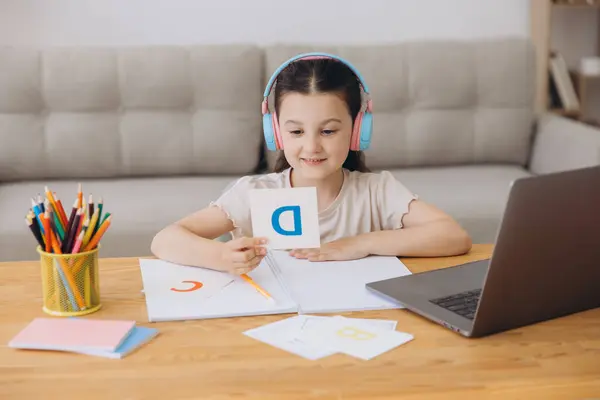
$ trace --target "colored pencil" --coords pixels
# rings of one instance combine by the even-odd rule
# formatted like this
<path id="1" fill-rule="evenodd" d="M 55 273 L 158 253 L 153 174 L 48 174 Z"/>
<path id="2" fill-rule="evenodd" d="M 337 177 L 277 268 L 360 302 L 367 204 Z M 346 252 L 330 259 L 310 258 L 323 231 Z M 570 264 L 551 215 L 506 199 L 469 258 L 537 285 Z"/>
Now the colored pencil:
<path id="1" fill-rule="evenodd" d="M 39 206 L 33 198 L 31 200 L 32 207 L 32 211 L 34 212 L 37 223 L 38 223 L 42 233 L 44 233 L 44 230 L 42 222 L 40 216 L 43 212 Z"/>
<path id="2" fill-rule="evenodd" d="M 37 196 L 37 202 L 41 210 L 41 212 L 45 212 L 44 202 L 43 201 L 40 193 L 38 193 Z"/>
<path id="3" fill-rule="evenodd" d="M 250 277 L 246 274 L 242 274 L 241 277 L 247 282 L 251 285 L 260 293 L 265 297 L 270 300 L 273 300 L 272 296 L 264 289 L 260 286 Z"/>
<path id="4" fill-rule="evenodd" d="M 36 241 L 46 253 L 69 254 L 95 249 L 111 224 L 111 214 L 103 211 L 104 206 L 102 196 L 95 202 L 90 192 L 88 205 L 82 191 L 82 185 L 80 182 L 68 218 L 57 192 L 52 192 L 48 186 L 44 187 L 45 198 L 39 193 L 30 199 L 31 205 L 25 217 L 26 222 Z M 53 246 L 54 242 L 58 247 L 58 249 Z"/>
<path id="5" fill-rule="evenodd" d="M 77 212 L 75 217 L 73 221 L 74 229 L 70 229 L 70 230 L 62 248 L 63 253 L 70 253 L 77 235 L 77 228 L 79 225 L 79 221 L 83 213 L 83 209 L 79 209 Z"/>
<path id="6" fill-rule="evenodd" d="M 32 232 L 35 238 L 40 246 L 40 248 L 44 249 L 45 248 L 45 244 L 42 238 L 39 226 L 37 222 L 32 219 L 30 215 L 26 218 L 26 223 Z"/>
<path id="7" fill-rule="evenodd" d="M 63 206 L 56 192 L 52 192 L 55 199 L 58 209 L 60 219 L 62 224 L 65 231 L 68 229 L 68 220 Z"/>
<path id="8" fill-rule="evenodd" d="M 104 206 L 102 197 L 100 197 L 97 203 L 97 205 L 99 212 L 99 219 L 100 223 L 96 225 L 94 232 L 95 233 L 103 220 L 102 216 L 103 206 Z"/>
<path id="9" fill-rule="evenodd" d="M 83 205 L 83 198 L 82 185 L 80 182 L 78 185 L 77 200 L 78 198 L 78 208 L 81 208 Z"/>
<path id="10" fill-rule="evenodd" d="M 77 200 L 75 200 L 73 204 L 69 218 L 67 224 L 67 230 L 70 234 L 70 232 L 72 229 L 73 225 L 73 221 L 78 211 L 77 204 Z"/>
<path id="11" fill-rule="evenodd" d="M 74 295 L 76 304 L 72 304 L 76 307 L 77 305 L 82 310 L 85 306 L 84 301 L 74 280 L 73 276 L 69 270 L 68 266 L 65 263 L 64 259 L 60 258 L 59 261 L 61 268 L 57 268 L 58 271 L 65 284 L 64 286 L 68 293 L 70 292 Z M 52 232 L 51 234 L 51 240 L 53 249 L 56 254 L 62 254 L 59 246 L 55 236 Z"/>
<path id="12" fill-rule="evenodd" d="M 97 209 L 96 211 L 90 218 L 89 228 L 86 233 L 83 240 L 83 246 L 85 247 L 90 240 L 92 236 L 95 229 L 95 227 L 98 222 L 98 217 L 99 213 Z"/>
<path id="13" fill-rule="evenodd" d="M 89 214 L 91 217 L 94 213 L 94 205 L 92 193 L 91 195 L 90 193 L 88 203 Z"/>

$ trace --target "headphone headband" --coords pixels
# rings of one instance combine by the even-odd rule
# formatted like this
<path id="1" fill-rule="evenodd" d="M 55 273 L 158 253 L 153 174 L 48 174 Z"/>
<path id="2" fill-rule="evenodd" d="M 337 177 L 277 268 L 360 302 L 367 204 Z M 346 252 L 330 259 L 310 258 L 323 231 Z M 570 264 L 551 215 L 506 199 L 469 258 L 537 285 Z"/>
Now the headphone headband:
<path id="1" fill-rule="evenodd" d="M 263 96 L 265 100 L 269 95 L 276 79 L 283 69 L 293 62 L 302 59 L 333 59 L 341 62 L 351 69 L 358 78 L 363 89 L 366 94 L 369 94 L 369 89 L 359 71 L 348 61 L 338 56 L 326 53 L 316 52 L 309 53 L 303 53 L 289 59 L 279 66 L 273 73 L 266 86 Z"/>

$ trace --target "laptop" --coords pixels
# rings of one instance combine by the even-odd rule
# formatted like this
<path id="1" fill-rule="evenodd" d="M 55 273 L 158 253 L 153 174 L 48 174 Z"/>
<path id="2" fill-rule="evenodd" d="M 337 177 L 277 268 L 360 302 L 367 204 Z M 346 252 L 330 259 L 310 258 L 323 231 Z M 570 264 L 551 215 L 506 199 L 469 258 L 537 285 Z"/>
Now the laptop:
<path id="1" fill-rule="evenodd" d="M 485 260 L 471 262 L 457 266 L 369 283 L 365 286 L 372 292 L 398 303 L 407 309 L 466 337 L 481 337 L 595 308 L 600 306 L 600 166 L 521 178 L 512 182 L 508 198 L 491 257 Z"/>

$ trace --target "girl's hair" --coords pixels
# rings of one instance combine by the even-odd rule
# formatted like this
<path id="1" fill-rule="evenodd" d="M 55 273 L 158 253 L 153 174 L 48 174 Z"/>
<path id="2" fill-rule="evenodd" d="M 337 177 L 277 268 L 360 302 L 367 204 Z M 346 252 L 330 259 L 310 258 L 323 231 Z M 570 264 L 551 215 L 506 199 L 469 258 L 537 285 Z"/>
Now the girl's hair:
<path id="1" fill-rule="evenodd" d="M 274 96 L 275 110 L 278 116 L 283 96 L 288 93 L 293 92 L 305 94 L 318 93 L 329 93 L 336 94 L 346 102 L 353 124 L 362 106 L 360 82 L 352 70 L 342 62 L 331 59 L 312 59 L 310 60 L 300 60 L 292 63 L 282 70 L 278 76 L 274 90 Z M 342 167 L 351 171 L 370 172 L 365 163 L 363 152 L 350 150 Z M 276 161 L 274 168 L 274 172 L 280 172 L 290 167 L 282 150 Z"/>

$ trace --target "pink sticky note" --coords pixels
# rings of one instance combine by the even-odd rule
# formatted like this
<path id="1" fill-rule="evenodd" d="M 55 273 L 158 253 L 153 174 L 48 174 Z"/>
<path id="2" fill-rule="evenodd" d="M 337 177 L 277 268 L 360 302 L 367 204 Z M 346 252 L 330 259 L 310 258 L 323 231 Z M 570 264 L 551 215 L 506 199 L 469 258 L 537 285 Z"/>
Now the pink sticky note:
<path id="1" fill-rule="evenodd" d="M 100 350 L 113 351 L 125 340 L 135 326 L 135 321 L 115 320 L 83 319 L 67 318 L 63 319 L 43 318 L 36 318 L 13 338 L 9 343 L 9 347 L 24 349 L 55 350 L 69 351 L 80 350 Z"/>

